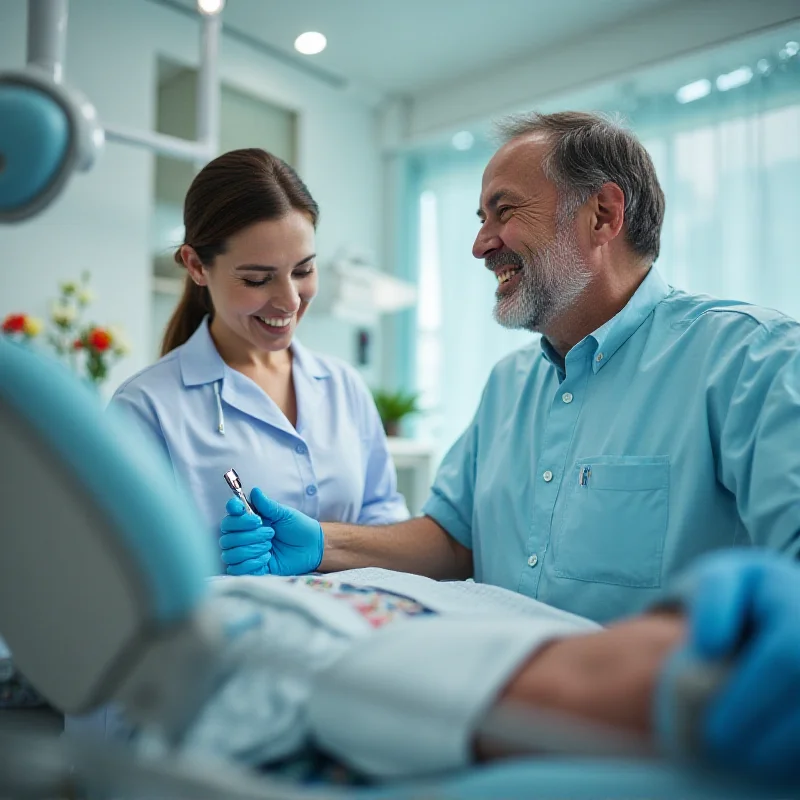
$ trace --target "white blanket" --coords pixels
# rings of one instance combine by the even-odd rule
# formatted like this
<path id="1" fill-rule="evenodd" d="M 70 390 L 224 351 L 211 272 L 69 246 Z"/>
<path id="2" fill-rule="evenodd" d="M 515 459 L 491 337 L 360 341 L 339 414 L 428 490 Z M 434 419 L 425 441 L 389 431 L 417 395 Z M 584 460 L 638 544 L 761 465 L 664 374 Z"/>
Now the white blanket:
<path id="1" fill-rule="evenodd" d="M 213 581 L 214 605 L 238 635 L 231 645 L 242 654 L 242 665 L 209 701 L 187 741 L 188 751 L 204 757 L 222 757 L 259 765 L 287 757 L 312 741 L 358 770 L 381 777 L 420 774 L 463 767 L 471 758 L 471 742 L 476 722 L 528 655 L 553 638 L 597 629 L 593 623 L 505 590 L 469 582 L 440 583 L 414 576 L 370 568 L 324 576 L 330 580 L 378 588 L 416 600 L 437 614 L 400 619 L 376 630 L 351 606 L 331 595 L 281 578 L 220 578 Z"/>

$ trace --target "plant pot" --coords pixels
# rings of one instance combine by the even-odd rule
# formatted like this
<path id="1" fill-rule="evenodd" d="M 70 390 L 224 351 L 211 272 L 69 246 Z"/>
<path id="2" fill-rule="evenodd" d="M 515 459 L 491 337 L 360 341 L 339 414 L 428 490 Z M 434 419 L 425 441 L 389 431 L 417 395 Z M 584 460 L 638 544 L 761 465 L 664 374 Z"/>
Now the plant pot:
<path id="1" fill-rule="evenodd" d="M 395 437 L 399 436 L 400 426 L 399 421 L 393 421 L 384 421 L 384 429 L 387 436 L 391 437 Z"/>

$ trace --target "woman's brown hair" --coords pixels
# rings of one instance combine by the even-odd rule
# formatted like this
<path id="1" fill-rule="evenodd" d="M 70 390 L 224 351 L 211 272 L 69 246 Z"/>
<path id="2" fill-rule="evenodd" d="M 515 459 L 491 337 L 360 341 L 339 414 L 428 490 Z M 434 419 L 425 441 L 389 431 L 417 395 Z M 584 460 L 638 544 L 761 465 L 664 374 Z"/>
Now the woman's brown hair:
<path id="1" fill-rule="evenodd" d="M 195 177 L 186 195 L 184 206 L 184 244 L 191 246 L 204 266 L 211 267 L 218 255 L 224 253 L 230 237 L 256 222 L 278 219 L 293 210 L 306 212 L 316 227 L 320 211 L 309 191 L 292 167 L 279 158 L 261 149 L 247 148 L 228 152 L 211 161 Z M 182 296 L 166 328 L 161 349 L 162 356 L 185 343 L 198 328 L 206 314 L 213 314 L 213 307 L 207 287 L 197 285 L 187 273 Z M 180 247 L 173 258 L 183 267 Z"/>

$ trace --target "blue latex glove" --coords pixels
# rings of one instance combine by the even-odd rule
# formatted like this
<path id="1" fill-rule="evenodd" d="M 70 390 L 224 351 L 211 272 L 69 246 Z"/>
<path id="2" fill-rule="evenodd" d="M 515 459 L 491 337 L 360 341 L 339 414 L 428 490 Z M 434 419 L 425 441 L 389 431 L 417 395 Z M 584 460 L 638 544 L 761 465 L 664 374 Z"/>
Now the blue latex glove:
<path id="1" fill-rule="evenodd" d="M 707 707 L 700 733 L 706 752 L 726 766 L 741 768 L 768 778 L 800 780 L 800 565 L 776 554 L 750 550 L 718 554 L 705 558 L 693 572 L 687 608 L 689 623 L 688 651 L 691 656 L 709 662 L 732 657 L 730 675 Z"/>
<path id="2" fill-rule="evenodd" d="M 269 530 L 275 532 L 271 542 L 272 553 L 266 565 L 268 573 L 278 575 L 299 575 L 315 571 L 322 561 L 324 542 L 322 528 L 319 522 L 298 511 L 282 505 L 266 497 L 260 489 L 256 488 L 251 492 L 250 503 L 260 515 L 260 519 L 250 514 L 245 514 L 243 505 L 237 498 L 231 498 L 226 505 L 228 516 L 223 520 L 221 528 L 228 538 L 228 547 L 237 547 L 240 540 L 244 546 L 249 542 L 248 535 L 258 535 L 258 531 Z"/>
<path id="3" fill-rule="evenodd" d="M 220 528 L 223 534 L 219 540 L 222 561 L 227 565 L 226 573 L 237 576 L 270 574 L 269 566 L 272 556 L 274 531 L 271 527 L 264 525 L 261 519 L 253 514 L 245 514 L 244 504 L 236 498 L 231 498 L 226 507 L 229 514 L 222 521 Z"/>

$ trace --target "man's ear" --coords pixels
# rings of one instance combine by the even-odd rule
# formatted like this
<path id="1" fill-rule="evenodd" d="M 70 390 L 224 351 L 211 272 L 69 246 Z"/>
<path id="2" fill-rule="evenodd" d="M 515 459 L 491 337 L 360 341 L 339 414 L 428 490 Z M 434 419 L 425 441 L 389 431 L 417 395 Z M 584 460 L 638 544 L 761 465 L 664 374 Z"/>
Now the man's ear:
<path id="1" fill-rule="evenodd" d="M 617 184 L 609 182 L 603 185 L 600 190 L 593 198 L 593 208 L 594 216 L 592 230 L 592 243 L 596 246 L 601 246 L 607 244 L 619 235 L 624 225 L 625 197 L 623 191 Z"/>
<path id="2" fill-rule="evenodd" d="M 207 278 L 205 269 L 196 252 L 190 245 L 183 245 L 180 250 L 180 256 L 190 276 L 195 283 L 200 286 L 207 286 Z"/>

